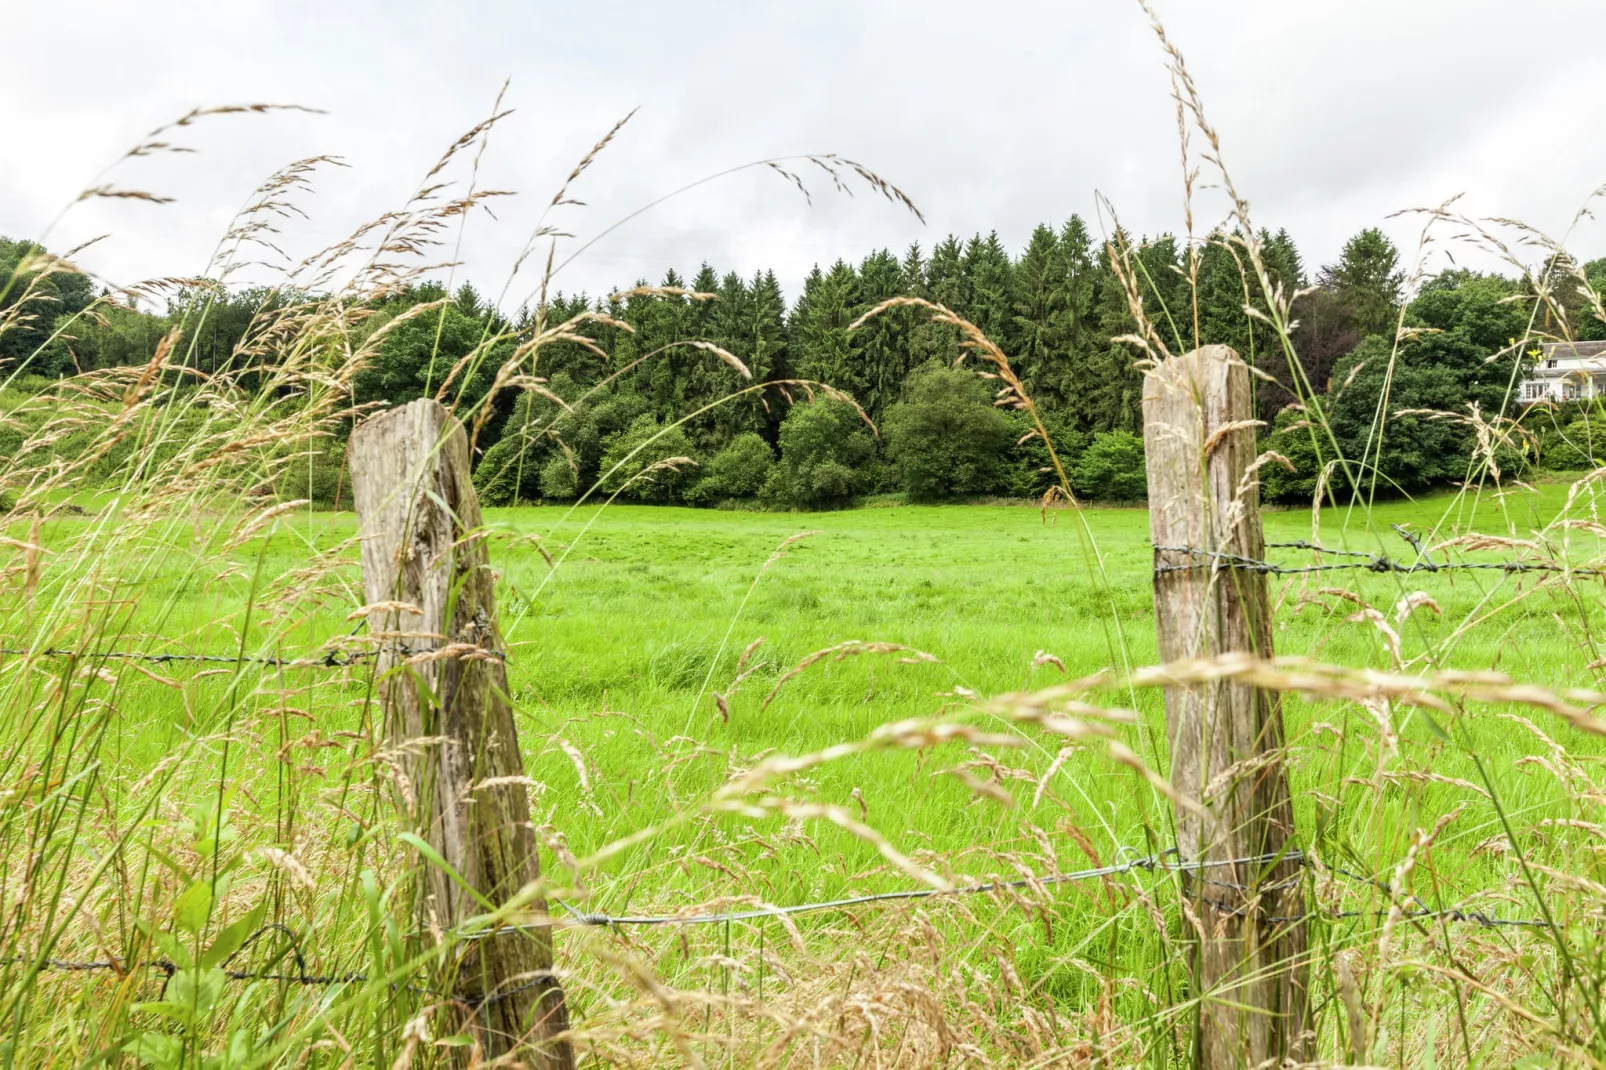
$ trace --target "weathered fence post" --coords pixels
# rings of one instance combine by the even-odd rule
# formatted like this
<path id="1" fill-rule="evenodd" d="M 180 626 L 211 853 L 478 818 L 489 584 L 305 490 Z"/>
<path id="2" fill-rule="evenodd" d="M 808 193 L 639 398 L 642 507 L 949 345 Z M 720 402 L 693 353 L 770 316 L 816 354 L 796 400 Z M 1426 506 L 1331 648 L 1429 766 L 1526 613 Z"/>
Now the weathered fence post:
<path id="1" fill-rule="evenodd" d="M 387 740 L 399 753 L 408 785 L 401 801 L 414 828 L 484 900 L 499 905 L 540 874 L 523 764 L 507 688 L 505 659 L 465 432 L 442 404 L 425 398 L 366 419 L 351 432 L 349 455 L 368 605 L 395 604 L 370 613 L 369 630 L 383 638 L 378 661 Z M 552 932 L 545 925 L 524 925 L 461 944 L 456 953 L 456 996 L 475 1013 L 475 1027 L 488 1059 L 509 1053 L 544 1070 L 569 1070 L 573 1065 L 563 991 L 552 973 Z M 419 914 L 425 928 L 446 928 L 486 910 L 437 865 L 426 865 Z M 529 907 L 531 919 L 545 918 L 546 904 L 538 901 Z"/>
<path id="2" fill-rule="evenodd" d="M 1241 651 L 1269 659 L 1274 651 L 1265 573 L 1236 567 L 1223 554 L 1259 562 L 1265 554 L 1256 478 L 1251 471 L 1257 455 L 1249 370 L 1228 346 L 1210 346 L 1161 362 L 1145 379 L 1143 409 L 1159 654 L 1165 663 Z M 1196 937 L 1192 966 L 1195 997 L 1200 1000 L 1197 1061 L 1206 1070 L 1267 1064 L 1302 1058 L 1307 987 L 1306 932 L 1303 911 L 1297 860 L 1216 866 L 1184 874 L 1184 924 Z M 1166 689 L 1165 702 L 1172 785 L 1201 809 L 1176 808 L 1178 854 L 1185 863 L 1280 856 L 1293 831 L 1279 695 L 1232 679 Z"/>

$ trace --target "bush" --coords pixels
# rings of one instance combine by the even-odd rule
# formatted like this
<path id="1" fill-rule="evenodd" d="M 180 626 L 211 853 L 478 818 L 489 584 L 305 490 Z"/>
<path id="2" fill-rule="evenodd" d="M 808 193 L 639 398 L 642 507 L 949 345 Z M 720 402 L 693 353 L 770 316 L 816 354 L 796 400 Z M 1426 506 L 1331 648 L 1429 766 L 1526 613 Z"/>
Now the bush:
<path id="1" fill-rule="evenodd" d="M 563 452 L 559 451 L 551 455 L 540 471 L 538 483 L 540 494 L 543 498 L 567 500 L 578 496 L 578 482 L 574 462 Z"/>
<path id="2" fill-rule="evenodd" d="M 1606 463 L 1606 421 L 1577 419 L 1562 427 L 1552 426 L 1540 433 L 1540 462 L 1544 468 L 1556 471 L 1573 471 L 1592 470 Z"/>
<path id="3" fill-rule="evenodd" d="M 764 487 L 774 465 L 774 456 L 770 446 L 758 433 L 749 432 L 737 436 L 703 467 L 703 477 L 691 486 L 686 495 L 687 500 L 695 505 L 729 499 L 757 497 Z"/>
<path id="4" fill-rule="evenodd" d="M 1052 463 L 1056 455 L 1068 476 L 1074 471 L 1076 462 L 1087 447 L 1088 435 L 1072 426 L 1068 415 L 1053 411 L 1039 411 L 1053 448 L 1053 456 L 1039 435 L 1035 434 L 1035 425 L 1029 414 L 1021 410 L 1011 410 L 1006 415 L 1010 425 L 1011 442 L 1005 474 L 1005 493 L 1014 497 L 1038 498 L 1060 480 Z"/>
<path id="5" fill-rule="evenodd" d="M 596 482 L 606 440 L 625 430 L 648 409 L 645 400 L 634 396 L 606 397 L 571 411 L 562 411 L 551 401 L 531 393 L 521 395 L 502 429 L 502 436 L 485 451 L 474 472 L 475 484 L 485 505 L 505 505 L 542 498 L 572 499 Z M 565 374 L 554 375 L 550 388 L 559 396 L 574 396 L 579 390 Z"/>
<path id="6" fill-rule="evenodd" d="M 1116 501 L 1136 501 L 1146 498 L 1146 472 L 1142 438 L 1125 431 L 1116 430 L 1096 434 L 1071 471 L 1072 487 L 1078 494 L 1090 499 Z"/>
<path id="7" fill-rule="evenodd" d="M 1306 412 L 1297 405 L 1290 405 L 1276 415 L 1272 432 L 1258 444 L 1258 449 L 1274 451 L 1287 459 L 1294 467 L 1293 471 L 1273 461 L 1259 469 L 1262 500 L 1290 504 L 1309 503 L 1314 495 L 1319 474 L 1325 459 L 1332 460 L 1333 448 L 1322 428 L 1310 426 Z M 1313 430 L 1320 448 L 1320 455 L 1312 440 Z"/>
<path id="8" fill-rule="evenodd" d="M 600 489 L 607 494 L 619 493 L 622 497 L 646 503 L 666 504 L 679 500 L 691 477 L 690 469 L 697 463 L 691 457 L 691 446 L 683 430 L 679 426 L 662 427 L 651 414 L 643 414 L 635 419 L 626 430 L 609 437 L 606 441 L 599 467 Z"/>
<path id="9" fill-rule="evenodd" d="M 874 456 L 874 445 L 860 415 L 852 405 L 832 399 L 822 399 L 792 407 L 780 429 L 781 461 L 767 479 L 761 497 L 768 503 L 809 509 L 839 506 L 864 489 L 868 467 Z"/>
<path id="10" fill-rule="evenodd" d="M 992 391 L 973 372 L 932 360 L 913 371 L 905 383 L 903 399 L 889 407 L 883 422 L 887 457 L 892 461 L 903 489 L 915 500 L 936 500 L 960 495 L 994 493 L 1004 488 L 1004 461 L 1012 439 L 1009 418 L 992 404 Z"/>
<path id="11" fill-rule="evenodd" d="M 334 504 L 338 492 L 349 507 L 351 502 L 350 484 L 344 473 L 345 459 L 345 442 L 325 439 L 300 451 L 303 455 L 292 458 L 280 474 L 275 492 L 280 499 L 306 498 L 320 504 Z"/>

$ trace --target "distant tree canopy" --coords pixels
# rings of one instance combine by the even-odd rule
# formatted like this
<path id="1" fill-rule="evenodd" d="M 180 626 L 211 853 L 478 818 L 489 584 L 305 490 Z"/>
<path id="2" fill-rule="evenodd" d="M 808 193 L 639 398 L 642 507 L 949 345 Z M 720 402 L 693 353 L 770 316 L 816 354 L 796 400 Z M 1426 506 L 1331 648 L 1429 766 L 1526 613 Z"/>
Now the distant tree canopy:
<path id="1" fill-rule="evenodd" d="M 1600 308 L 1606 260 L 1552 265 L 1556 309 L 1536 305 L 1529 284 L 1456 269 L 1406 295 L 1398 251 L 1378 229 L 1361 230 L 1311 279 L 1287 231 L 1257 233 L 1258 259 L 1271 285 L 1293 295 L 1291 349 L 1278 335 L 1242 234 L 1216 234 L 1191 250 L 1170 234 L 1142 240 L 1120 232 L 1104 243 L 1075 215 L 1059 226 L 1039 225 L 1014 257 L 995 232 L 815 267 L 789 305 L 773 272 L 666 274 L 657 293 L 643 283 L 615 302 L 559 293 L 540 314 L 548 325 L 599 312 L 574 328 L 591 346 L 564 340 L 539 351 L 539 388 L 499 391 L 477 440 L 477 482 L 488 503 L 573 499 L 589 491 L 633 501 L 708 504 L 746 500 L 803 508 L 836 507 L 864 494 L 900 491 L 915 500 L 1040 495 L 1064 472 L 1078 495 L 1125 501 L 1143 496 L 1141 371 L 1128 337 L 1139 327 L 1111 257 L 1129 256 L 1145 318 L 1168 349 L 1227 343 L 1255 368 L 1263 440 L 1293 467 L 1266 467 L 1268 497 L 1308 501 L 1320 470 L 1342 452 L 1334 484 L 1409 492 L 1467 477 L 1478 446 L 1479 424 L 1513 412 L 1511 398 L 1528 356 L 1512 343 L 1530 330 L 1606 339 Z M 266 289 L 193 288 L 155 314 L 98 298 L 91 281 L 27 244 L 0 239 L 0 375 L 50 376 L 147 362 L 165 333 L 181 329 L 174 361 L 207 373 L 271 360 L 261 317 L 304 297 Z M 394 404 L 439 392 L 470 405 L 483 401 L 515 343 L 497 340 L 532 325 L 533 311 L 504 315 L 472 288 L 421 283 L 366 306 L 356 340 L 385 332 L 354 384 L 355 404 Z M 907 305 L 852 325 L 878 304 L 904 294 L 940 304 L 981 327 L 1006 353 L 1050 432 L 1046 444 L 1025 412 L 995 406 L 997 383 L 961 354 L 956 330 Z M 753 373 L 747 380 L 709 345 L 738 357 Z"/>

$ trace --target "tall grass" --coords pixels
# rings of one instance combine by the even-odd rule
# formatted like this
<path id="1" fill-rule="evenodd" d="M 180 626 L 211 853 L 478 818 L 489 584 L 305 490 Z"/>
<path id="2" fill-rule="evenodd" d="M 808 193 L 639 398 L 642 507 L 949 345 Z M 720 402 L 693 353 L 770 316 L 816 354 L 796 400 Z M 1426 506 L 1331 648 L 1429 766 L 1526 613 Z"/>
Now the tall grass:
<path id="1" fill-rule="evenodd" d="M 1003 510 L 978 529 L 925 513 L 920 523 L 955 525 L 897 561 L 913 523 L 843 514 L 812 523 L 825 537 L 790 546 L 791 520 L 579 507 L 492 515 L 513 673 L 546 877 L 536 892 L 559 903 L 557 943 L 578 1054 L 592 1065 L 1168 1065 L 1188 1061 L 1197 1007 L 1234 993 L 1189 991 L 1175 880 L 1141 871 L 1068 885 L 1041 877 L 1165 851 L 1173 839 L 1158 689 L 1213 673 L 1241 673 L 1286 694 L 1298 845 L 1320 863 L 1308 869 L 1313 1060 L 1394 1065 L 1604 1061 L 1599 719 L 1598 578 L 1467 573 L 1451 580 L 1356 573 L 1291 577 L 1275 591 L 1279 649 L 1314 662 L 1154 668 L 1141 515 L 1079 512 L 1061 529 Z M 474 1014 L 446 998 L 455 953 L 474 933 L 421 927 L 410 906 L 424 855 L 392 812 L 404 763 L 376 717 L 372 660 L 322 657 L 368 653 L 352 523 L 271 493 L 354 418 L 350 385 L 385 337 L 366 316 L 373 300 L 430 270 L 434 252 L 493 192 L 476 185 L 477 159 L 504 113 L 500 103 L 429 168 L 414 199 L 294 265 L 227 365 L 202 373 L 195 350 L 215 281 L 160 279 L 138 293 L 188 293 L 188 314 L 143 367 L 84 373 L 34 393 L 0 392 L 17 448 L 1 462 L 0 647 L 0 721 L 0 1055 L 8 1066 L 428 1066 L 477 1052 Z M 1376 499 L 1374 454 L 1343 458 L 1292 347 L 1292 295 L 1276 289 L 1186 63 L 1157 26 L 1176 89 L 1189 218 L 1200 166 L 1219 177 L 1248 291 L 1261 294 L 1322 458 L 1362 495 L 1267 519 L 1281 536 L 1400 554 L 1391 523 L 1409 517 L 1430 553 L 1600 565 L 1599 474 L 1560 492 L 1501 484 L 1485 449 L 1450 499 L 1408 506 Z M 556 224 L 542 217 L 521 260 L 543 259 L 533 323 L 509 336 L 493 332 L 432 387 L 477 432 L 490 402 L 462 403 L 460 383 L 513 342 L 492 390 L 541 390 L 542 347 L 581 340 L 579 320 L 548 323 L 542 299 L 561 258 Z M 580 915 L 680 915 L 997 878 L 1019 887 L 709 925 L 590 927 Z M 252 197 L 205 276 L 226 281 L 329 160 L 307 160 L 276 174 Z M 1161 324 L 1131 249 L 1116 244 L 1141 358 L 1166 360 L 1186 324 Z M 1555 241 L 1528 265 L 1497 227 L 1437 209 L 1429 223 L 1453 223 L 1530 275 L 1538 311 L 1554 298 Z M 1033 405 L 1002 351 L 948 310 L 937 308 L 1021 407 Z M 1491 928 L 1417 913 L 1450 907 L 1548 924 Z M 821 163 L 909 205 L 902 192 L 859 165 L 822 156 Z M 198 652 L 263 661 L 152 663 L 107 654 Z M 615 127 L 574 168 L 577 183 L 619 130 Z M 749 563 L 710 565 L 728 540 Z M 1510 414 L 1488 414 L 1478 429 L 1492 441 Z M 520 547 L 530 534 L 557 551 L 548 559 Z M 85 195 L 159 197 L 98 185 Z M 870 613 L 887 596 L 907 612 Z"/>

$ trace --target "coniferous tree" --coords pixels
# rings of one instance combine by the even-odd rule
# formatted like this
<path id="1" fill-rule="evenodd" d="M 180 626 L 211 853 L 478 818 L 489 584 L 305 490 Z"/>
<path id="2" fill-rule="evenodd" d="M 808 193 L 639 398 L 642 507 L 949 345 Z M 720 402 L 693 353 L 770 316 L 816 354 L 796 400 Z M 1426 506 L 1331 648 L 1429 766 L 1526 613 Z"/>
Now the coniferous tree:
<path id="1" fill-rule="evenodd" d="M 867 395 L 870 383 L 854 359 L 852 340 L 848 329 L 855 317 L 858 278 L 852 267 L 839 259 L 826 274 L 816 266 L 805 281 L 803 293 L 794 309 L 789 325 L 796 373 L 801 378 L 828 383 L 846 391 L 859 400 Z"/>
<path id="2" fill-rule="evenodd" d="M 1103 345 L 1098 335 L 1095 308 L 1101 285 L 1113 285 L 1095 251 L 1092 236 L 1080 216 L 1072 215 L 1059 233 L 1058 252 L 1063 268 L 1059 276 L 1061 293 L 1054 299 L 1053 346 L 1049 364 L 1040 370 L 1037 390 L 1045 392 L 1042 399 L 1048 406 L 1069 409 L 1092 373 L 1090 362 Z"/>
<path id="3" fill-rule="evenodd" d="M 1013 265 L 995 230 L 985 238 L 973 237 L 966 245 L 963 270 L 968 282 L 968 301 L 961 313 L 995 341 L 1003 341 L 1013 316 Z"/>
<path id="4" fill-rule="evenodd" d="M 1348 309 L 1361 336 L 1376 334 L 1393 336 L 1402 291 L 1403 275 L 1400 271 L 1398 251 L 1391 241 L 1376 228 L 1367 228 L 1350 239 L 1343 248 L 1338 262 L 1323 269 L 1322 283 Z"/>
<path id="5" fill-rule="evenodd" d="M 750 288 L 748 311 L 749 322 L 745 335 L 751 346 L 751 367 L 756 381 L 762 382 L 792 378 L 793 372 L 790 356 L 784 297 L 773 270 L 756 273 Z M 773 441 L 784 413 L 773 393 L 759 395 L 758 406 L 764 417 L 759 425 L 768 440 Z"/>
<path id="6" fill-rule="evenodd" d="M 900 310 L 892 310 L 868 321 L 852 334 L 853 356 L 866 385 L 864 394 L 855 395 L 874 421 L 878 422 L 889 406 L 898 399 L 909 369 L 908 315 Z M 904 292 L 902 265 L 890 252 L 883 250 L 866 258 L 860 265 L 855 305 L 852 310 L 855 320 L 886 299 L 898 296 Z"/>
<path id="7" fill-rule="evenodd" d="M 968 305 L 968 287 L 963 262 L 963 247 L 957 238 L 951 234 L 933 248 L 930 258 L 923 266 L 921 289 L 917 294 L 962 316 Z M 929 359 L 953 360 L 959 333 L 952 327 L 934 322 L 929 316 L 920 316 L 912 330 L 910 361 L 915 367 Z M 909 277 L 909 264 L 906 256 L 905 275 Z"/>
<path id="8" fill-rule="evenodd" d="M 1031 395 L 1041 403 L 1052 403 L 1046 396 L 1054 365 L 1054 356 L 1064 345 L 1057 332 L 1062 320 L 1059 307 L 1066 297 L 1065 266 L 1057 235 L 1047 225 L 1039 225 L 1032 233 L 1025 251 L 1015 269 L 1015 287 L 1010 330 L 1005 340 L 1006 350 Z"/>

